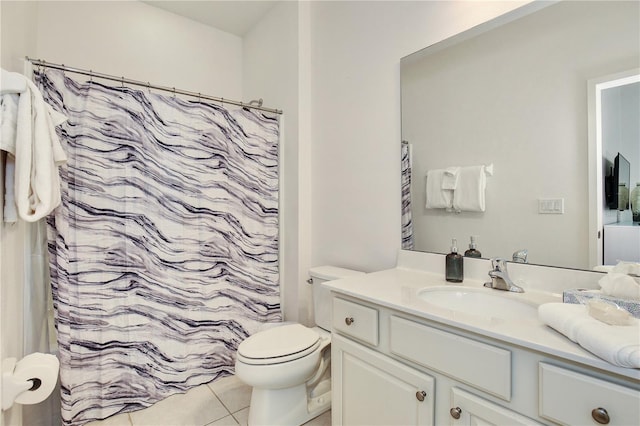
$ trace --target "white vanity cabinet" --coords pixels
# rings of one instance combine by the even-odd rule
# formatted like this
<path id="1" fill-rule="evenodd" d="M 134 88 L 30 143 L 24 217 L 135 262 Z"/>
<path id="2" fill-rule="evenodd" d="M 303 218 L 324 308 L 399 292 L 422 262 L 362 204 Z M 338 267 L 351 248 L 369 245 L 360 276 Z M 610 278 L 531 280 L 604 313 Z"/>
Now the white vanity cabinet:
<path id="1" fill-rule="evenodd" d="M 568 361 L 438 322 L 422 318 L 346 295 L 336 294 L 333 300 L 332 371 L 333 390 L 332 403 L 332 425 L 534 425 L 538 424 L 555 425 L 640 425 L 640 383 Z"/>
<path id="2" fill-rule="evenodd" d="M 451 406 L 449 413 L 452 418 L 451 425 L 470 426 L 502 426 L 506 425 L 513 426 L 524 426 L 538 424 L 527 417 L 518 414 L 501 406 L 494 404 L 454 386 L 451 390 Z"/>
<path id="3" fill-rule="evenodd" d="M 332 405 L 332 425 L 341 425 L 385 426 L 392 425 L 433 425 L 434 411 L 434 379 L 430 376 L 399 363 L 365 347 L 340 336 L 336 336 L 332 341 L 332 380 L 333 384 Z"/>

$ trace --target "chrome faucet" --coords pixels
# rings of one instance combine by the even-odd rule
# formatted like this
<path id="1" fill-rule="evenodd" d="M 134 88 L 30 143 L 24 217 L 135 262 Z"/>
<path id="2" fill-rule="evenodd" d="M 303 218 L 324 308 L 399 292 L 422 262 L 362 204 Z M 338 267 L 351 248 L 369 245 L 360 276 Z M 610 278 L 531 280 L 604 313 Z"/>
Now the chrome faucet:
<path id="1" fill-rule="evenodd" d="M 492 266 L 492 270 L 488 274 L 492 280 L 483 284 L 484 286 L 490 288 L 499 290 L 508 291 L 519 293 L 523 293 L 524 289 L 514 284 L 508 274 L 506 260 L 499 258 L 491 258 Z"/>

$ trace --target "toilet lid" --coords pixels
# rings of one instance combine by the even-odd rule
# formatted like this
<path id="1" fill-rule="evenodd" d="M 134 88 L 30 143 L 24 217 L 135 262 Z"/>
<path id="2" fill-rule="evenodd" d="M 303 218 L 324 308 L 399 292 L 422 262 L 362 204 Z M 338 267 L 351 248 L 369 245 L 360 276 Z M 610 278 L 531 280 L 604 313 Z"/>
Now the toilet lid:
<path id="1" fill-rule="evenodd" d="M 256 333 L 245 340 L 238 346 L 238 354 L 245 358 L 258 359 L 269 359 L 283 357 L 302 352 L 316 345 L 320 338 L 319 334 L 315 331 L 300 324 L 290 324 L 269 329 Z"/>

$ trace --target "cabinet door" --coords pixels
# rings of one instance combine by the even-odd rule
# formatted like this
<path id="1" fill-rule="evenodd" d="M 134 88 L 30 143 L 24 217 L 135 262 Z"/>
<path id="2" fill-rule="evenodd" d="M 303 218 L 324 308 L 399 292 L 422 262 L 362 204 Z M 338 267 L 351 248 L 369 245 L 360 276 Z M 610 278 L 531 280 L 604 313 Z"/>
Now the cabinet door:
<path id="1" fill-rule="evenodd" d="M 370 426 L 381 425 L 432 425 L 434 414 L 434 378 L 415 370 L 340 336 L 333 334 L 332 339 L 332 424 L 353 426 L 362 425 Z"/>
<path id="2" fill-rule="evenodd" d="M 509 426 L 524 425 L 533 425 L 540 424 L 526 417 L 453 386 L 451 394 L 451 406 L 450 410 L 451 420 L 451 425 L 460 426 L 464 425 L 483 426 L 488 426 L 493 425 L 498 426 L 511 425 Z"/>

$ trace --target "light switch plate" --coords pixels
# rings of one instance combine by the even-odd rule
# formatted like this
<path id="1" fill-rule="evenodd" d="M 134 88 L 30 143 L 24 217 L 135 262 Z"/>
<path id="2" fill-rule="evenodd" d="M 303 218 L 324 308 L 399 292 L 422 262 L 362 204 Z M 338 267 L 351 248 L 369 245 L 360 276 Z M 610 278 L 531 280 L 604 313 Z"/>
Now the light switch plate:
<path id="1" fill-rule="evenodd" d="M 564 214 L 564 198 L 550 198 L 548 199 L 538 199 L 538 208 L 539 214 Z"/>

